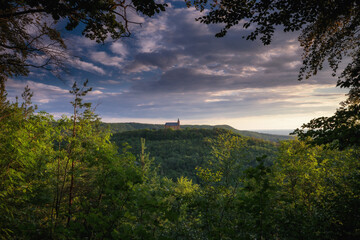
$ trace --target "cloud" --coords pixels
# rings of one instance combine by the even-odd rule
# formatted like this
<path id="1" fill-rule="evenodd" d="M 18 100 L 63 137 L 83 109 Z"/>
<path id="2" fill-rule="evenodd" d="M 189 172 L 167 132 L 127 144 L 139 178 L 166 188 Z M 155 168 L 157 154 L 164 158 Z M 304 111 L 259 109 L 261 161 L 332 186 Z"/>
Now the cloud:
<path id="1" fill-rule="evenodd" d="M 124 59 L 119 57 L 113 57 L 109 56 L 106 52 L 102 51 L 98 52 L 91 52 L 90 54 L 90 58 L 94 61 L 102 64 L 108 66 L 120 67 L 122 62 L 124 61 Z"/>
<path id="2" fill-rule="evenodd" d="M 122 83 L 120 81 L 112 80 L 102 80 L 98 82 L 104 84 L 116 85 Z"/>
<path id="3" fill-rule="evenodd" d="M 304 120 L 308 116 L 314 117 L 318 114 L 330 115 L 344 98 L 343 92 L 334 88 L 335 82 L 326 67 L 317 76 L 301 82 L 297 81 L 302 51 L 297 40 L 298 33 L 284 33 L 276 30 L 272 44 L 264 47 L 260 41 L 247 41 L 241 37 L 249 34 L 250 29 L 244 30 L 238 26 L 233 29 L 223 38 L 214 38 L 215 33 L 219 31 L 221 26 L 215 25 L 205 25 L 194 20 L 202 14 L 191 8 L 180 8 L 170 7 L 163 13 L 151 18 L 139 17 L 142 27 L 132 26 L 132 37 L 115 42 L 108 41 L 102 46 L 82 37 L 68 37 L 71 55 L 81 56 L 81 58 L 69 58 L 72 66 L 83 71 L 72 71 L 67 80 L 88 78 L 95 90 L 88 96 L 88 100 L 102 102 L 97 108 L 99 114 L 110 121 L 134 120 L 160 123 L 179 118 L 192 123 L 217 124 L 228 123 L 240 128 L 248 119 L 247 129 L 252 124 L 264 125 L 255 128 L 266 128 L 266 122 L 279 125 L 276 121 L 291 121 L 282 125 L 298 127 L 299 123 L 296 118 Z M 41 96 L 36 101 L 49 109 L 56 108 L 56 113 L 65 113 L 64 100 L 59 96 L 68 96 L 63 88 L 49 85 L 45 86 L 38 85 L 34 86 Z M 46 78 L 39 73 L 30 76 L 35 84 L 37 78 Z M 294 116 L 292 121 L 290 115 Z"/>
<path id="4" fill-rule="evenodd" d="M 138 33 L 139 40 L 136 42 L 139 50 L 132 59 L 125 65 L 124 71 L 129 74 L 136 73 L 157 72 L 150 80 L 134 83 L 132 90 L 147 92 L 151 91 L 155 94 L 162 92 L 205 92 L 217 89 L 223 90 L 230 89 L 257 88 L 268 88 L 282 86 L 294 86 L 300 84 L 297 80 L 298 72 L 301 65 L 301 49 L 296 39 L 296 33 L 288 33 L 276 32 L 273 42 L 270 46 L 263 46 L 260 41 L 247 41 L 241 37 L 250 33 L 239 28 L 230 31 L 226 37 L 218 39 L 213 36 L 220 29 L 215 26 L 202 24 L 194 20 L 200 14 L 193 9 L 171 9 L 155 19 L 149 19 Z M 322 85 L 334 81 L 325 74 L 307 81 L 308 84 Z M 149 45 L 154 44 L 150 50 Z"/>
<path id="5" fill-rule="evenodd" d="M 25 86 L 29 86 L 30 90 L 34 93 L 32 100 L 35 104 L 42 105 L 59 101 L 59 100 L 70 99 L 71 95 L 70 95 L 68 90 L 57 86 L 26 80 L 28 81 L 21 81 L 17 80 L 9 79 L 6 84 L 6 88 L 10 95 L 15 96 L 21 96 Z"/>
<path id="6" fill-rule="evenodd" d="M 229 90 L 214 89 L 208 92 L 190 91 L 186 92 L 182 91 L 169 91 L 161 90 L 157 94 L 150 90 L 137 92 L 136 90 L 129 91 L 119 95 L 114 95 L 102 98 L 102 105 L 97 109 L 108 119 L 147 119 L 152 118 L 155 122 L 157 118 L 160 124 L 162 119 L 184 119 L 196 121 L 203 119 L 204 123 L 221 124 L 228 122 L 240 129 L 245 129 L 234 122 L 237 119 L 243 123 L 240 119 L 261 118 L 253 122 L 251 129 L 266 129 L 272 127 L 266 126 L 266 119 L 281 119 L 281 116 L 286 115 L 288 120 L 292 114 L 295 118 L 290 122 L 283 125 L 292 128 L 299 127 L 306 116 L 308 120 L 317 116 L 316 114 L 331 115 L 335 110 L 338 105 L 338 102 L 344 99 L 344 94 L 331 87 L 333 85 L 323 85 L 319 92 L 319 86 L 310 84 L 304 84 L 296 86 L 281 86 L 269 88 L 248 88 Z M 254 126 L 255 123 L 263 122 L 261 126 Z M 250 128 L 251 123 L 247 123 L 246 128 Z M 301 123 L 297 118 L 301 119 Z M 325 92 L 321 91 L 323 88 Z"/>
<path id="7" fill-rule="evenodd" d="M 157 52 L 151 53 L 140 53 L 136 55 L 134 60 L 125 67 L 125 71 L 129 73 L 148 71 L 149 71 L 155 68 L 166 70 L 174 66 L 174 65 L 178 64 L 179 60 L 177 54 L 166 50 L 158 53 Z"/>
<path id="8" fill-rule="evenodd" d="M 204 91 L 208 91 L 215 88 L 223 88 L 225 82 L 229 81 L 229 78 L 225 76 L 218 76 L 200 72 L 200 70 L 191 68 L 175 68 L 165 72 L 158 81 L 152 82 L 145 84 L 141 82 L 137 85 L 134 86 L 134 89 L 143 91 L 162 92 L 185 92 Z"/>
<path id="9" fill-rule="evenodd" d="M 105 75 L 106 73 L 103 69 L 97 66 L 92 63 L 83 61 L 77 58 L 73 58 L 68 60 L 72 67 L 86 71 L 94 73 L 99 73 L 97 74 Z"/>
<path id="10" fill-rule="evenodd" d="M 121 55 L 122 57 L 126 57 L 129 53 L 127 47 L 124 45 L 125 44 L 119 41 L 118 41 L 116 42 L 111 43 L 110 48 L 110 49 L 113 53 Z"/>
<path id="11" fill-rule="evenodd" d="M 103 95 L 103 92 L 99 90 L 92 90 L 94 91 L 90 91 L 88 94 L 88 96 L 96 96 Z"/>
<path id="12" fill-rule="evenodd" d="M 163 45 L 158 43 L 161 43 L 164 35 L 163 33 L 167 31 L 169 25 L 167 22 L 167 13 L 163 14 L 159 14 L 161 15 L 158 17 L 152 18 L 148 18 L 146 22 L 140 27 L 142 28 L 137 28 L 135 31 L 135 35 L 137 36 L 137 40 L 138 51 L 143 53 L 147 53 L 154 52 L 158 50 L 163 48 Z M 169 10 L 171 9 L 170 7 Z"/>
<path id="13" fill-rule="evenodd" d="M 277 116 L 286 114 L 291 115 L 303 116 L 321 112 L 330 113 L 334 111 L 338 102 L 344 98 L 343 94 L 330 87 L 335 84 L 326 70 L 314 78 L 303 82 L 297 81 L 298 71 L 301 64 L 301 49 L 296 39 L 297 33 L 276 33 L 273 43 L 269 46 L 263 46 L 260 41 L 246 41 L 242 37 L 250 32 L 237 27 L 230 31 L 226 37 L 219 39 L 214 37 L 215 33 L 219 31 L 219 27 L 204 25 L 193 20 L 200 15 L 193 9 L 177 9 L 171 8 L 159 16 L 154 18 L 146 19 L 142 27 L 134 32 L 135 38 L 133 42 L 125 41 L 117 46 L 113 44 L 109 48 L 114 54 L 126 55 L 126 59 L 122 63 L 121 70 L 127 75 L 121 77 L 121 83 L 125 79 L 131 80 L 124 85 L 117 85 L 115 80 L 101 80 L 100 83 L 112 85 L 112 91 L 107 93 L 104 89 L 101 98 L 101 104 L 98 109 L 108 119 L 178 119 L 215 119 L 233 119 L 230 121 L 260 117 L 264 119 L 280 119 Z M 331 91 L 323 93 L 317 90 L 331 88 Z M 126 53 L 122 53 L 125 45 Z M 117 95 L 115 89 L 119 89 Z"/>
<path id="14" fill-rule="evenodd" d="M 64 40 L 67 47 L 73 50 L 81 51 L 85 51 L 86 49 L 96 47 L 97 44 L 96 41 L 94 41 L 90 39 L 83 36 L 69 35 L 71 36 L 67 36 Z M 77 44 L 74 44 L 75 43 Z"/>

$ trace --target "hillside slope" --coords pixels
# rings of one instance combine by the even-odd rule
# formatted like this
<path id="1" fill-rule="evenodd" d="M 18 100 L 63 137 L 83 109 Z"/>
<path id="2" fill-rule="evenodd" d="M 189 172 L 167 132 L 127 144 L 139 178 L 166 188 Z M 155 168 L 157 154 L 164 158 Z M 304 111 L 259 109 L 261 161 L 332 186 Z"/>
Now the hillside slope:
<path id="1" fill-rule="evenodd" d="M 176 131 L 169 129 L 150 130 L 146 129 L 122 132 L 114 133 L 111 140 L 116 143 L 120 150 L 128 143 L 131 147 L 130 151 L 137 156 L 141 152 L 140 138 L 146 139 L 146 152 L 150 153 L 150 157 L 154 157 L 156 165 L 160 165 L 160 174 L 167 177 L 175 180 L 181 176 L 185 176 L 197 182 L 197 178 L 195 168 L 202 165 L 207 161 L 212 158 L 210 140 L 216 140 L 219 135 L 224 134 L 230 134 L 241 138 L 245 140 L 246 144 L 242 146 L 241 154 L 239 154 L 237 160 L 252 165 L 255 161 L 256 157 L 267 155 L 267 161 L 270 165 L 277 153 L 277 149 L 278 143 L 250 137 L 244 137 L 225 129 L 218 128 L 210 129 L 194 129 L 188 128 L 181 131 Z"/>

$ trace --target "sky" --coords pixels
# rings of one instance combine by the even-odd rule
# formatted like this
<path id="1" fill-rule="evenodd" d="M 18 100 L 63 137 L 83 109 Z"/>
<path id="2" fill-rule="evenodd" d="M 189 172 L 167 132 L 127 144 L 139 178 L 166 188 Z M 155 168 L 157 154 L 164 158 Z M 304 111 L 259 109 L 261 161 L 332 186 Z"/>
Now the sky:
<path id="1" fill-rule="evenodd" d="M 220 26 L 202 24 L 194 20 L 202 14 L 191 8 L 186 8 L 183 2 L 171 1 L 166 11 L 152 18 L 145 18 L 132 14 L 135 21 L 142 22 L 141 26 L 132 26 L 132 36 L 115 41 L 108 40 L 102 45 L 81 36 L 78 31 L 72 32 L 61 31 L 68 48 L 67 70 L 59 80 L 49 73 L 39 70 L 33 70 L 28 77 L 9 79 L 6 86 L 10 99 L 20 95 L 27 84 L 34 93 L 33 101 L 40 110 L 53 114 L 56 118 L 71 114 L 71 104 L 72 96 L 68 93 L 74 81 L 81 83 L 88 79 L 93 90 L 85 97 L 85 101 L 92 102 L 103 122 L 134 122 L 163 124 L 170 121 L 175 121 L 179 118 L 182 124 L 208 124 L 212 125 L 227 124 L 241 130 L 278 129 L 294 129 L 316 117 L 333 115 L 340 101 L 345 100 L 345 92 L 335 87 L 337 79 L 331 76 L 331 71 L 326 67 L 317 76 L 301 81 L 297 80 L 302 61 L 301 57 L 302 51 L 297 40 L 299 33 L 287 33 L 277 30 L 271 44 L 264 47 L 260 41 L 248 41 L 242 38 L 250 32 L 252 28 L 245 30 L 238 26 L 230 30 L 224 38 L 215 38 L 214 35 L 220 30 Z"/>

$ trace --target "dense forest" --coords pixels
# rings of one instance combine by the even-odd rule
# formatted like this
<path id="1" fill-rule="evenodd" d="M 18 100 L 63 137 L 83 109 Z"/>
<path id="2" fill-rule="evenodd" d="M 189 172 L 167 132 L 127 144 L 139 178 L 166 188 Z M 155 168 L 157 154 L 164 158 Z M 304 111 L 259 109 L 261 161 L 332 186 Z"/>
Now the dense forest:
<path id="1" fill-rule="evenodd" d="M 198 183 L 199 179 L 195 172 L 195 168 L 201 166 L 212 158 L 212 143 L 217 140 L 220 136 L 227 135 L 237 139 L 241 145 L 239 145 L 238 154 L 236 161 L 240 161 L 249 165 L 254 165 L 256 157 L 267 155 L 266 160 L 267 164 L 271 164 L 276 155 L 278 143 L 263 140 L 252 137 L 246 137 L 236 134 L 231 131 L 220 128 L 204 129 L 187 129 L 176 131 L 170 129 L 148 130 L 148 129 L 116 133 L 112 135 L 111 139 L 116 145 L 120 147 L 127 143 L 132 147 L 128 149 L 133 155 L 138 155 L 141 150 L 141 143 L 140 139 L 146 140 L 146 149 L 154 159 L 154 164 L 159 166 L 159 172 L 161 176 L 165 176 L 174 180 L 183 176 L 188 178 Z"/>
<path id="2" fill-rule="evenodd" d="M 90 89 L 74 86 L 72 90 L 74 115 L 56 120 L 50 115 L 43 112 L 35 113 L 31 101 L 31 92 L 27 88 L 23 94 L 24 102 L 9 103 L 4 92 L 1 99 L 0 167 L 0 238 L 5 239 L 249 239 L 355 239 L 360 237 L 359 217 L 360 191 L 360 153 L 358 148 L 350 147 L 340 150 L 330 145 L 313 145 L 296 139 L 275 143 L 240 136 L 224 129 L 152 130 L 138 130 L 111 135 L 109 130 L 101 126 L 100 120 L 91 110 L 90 104 L 83 103 L 81 98 Z"/>

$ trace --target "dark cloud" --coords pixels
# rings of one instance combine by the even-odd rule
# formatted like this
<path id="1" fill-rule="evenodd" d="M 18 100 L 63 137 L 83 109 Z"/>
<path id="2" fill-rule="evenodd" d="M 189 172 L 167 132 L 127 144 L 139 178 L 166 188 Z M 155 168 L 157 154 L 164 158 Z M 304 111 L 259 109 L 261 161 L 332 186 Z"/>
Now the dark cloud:
<path id="1" fill-rule="evenodd" d="M 135 56 L 134 60 L 130 63 L 124 68 L 126 72 L 135 72 L 140 71 L 137 69 L 142 69 L 143 66 L 154 67 L 161 68 L 159 69 L 166 70 L 173 66 L 177 64 L 178 60 L 178 58 L 176 52 L 173 52 L 165 50 L 165 51 L 158 52 L 152 53 L 140 53 Z"/>
<path id="2" fill-rule="evenodd" d="M 318 111 L 332 112 L 336 107 L 340 95 L 332 89 L 326 92 L 328 88 L 336 82 L 328 71 L 323 71 L 317 76 L 302 82 L 297 81 L 302 51 L 297 41 L 297 33 L 283 33 L 277 30 L 271 45 L 265 46 L 259 41 L 248 41 L 242 38 L 250 32 L 237 28 L 232 30 L 223 38 L 214 38 L 215 33 L 219 30 L 219 26 L 201 24 L 193 20 L 200 14 L 192 9 L 169 9 L 158 17 L 147 19 L 143 26 L 134 32 L 134 37 L 120 43 L 110 43 L 103 45 L 96 45 L 79 37 L 69 38 L 69 41 L 80 42 L 81 46 L 69 43 L 74 55 L 80 55 L 82 60 L 72 60 L 75 69 L 68 75 L 71 81 L 89 78 L 91 86 L 94 86 L 94 93 L 88 96 L 87 100 L 99 105 L 96 110 L 105 118 L 120 118 L 135 119 L 139 118 L 158 119 L 215 119 L 259 117 L 278 115 L 289 114 L 309 114 Z M 66 87 L 55 88 L 50 85 L 33 84 L 35 95 L 35 102 L 40 103 L 42 108 L 51 112 L 66 112 L 70 105 Z M 37 81 L 35 77 L 46 78 L 35 73 L 33 81 Z M 317 91 L 321 87 L 326 90 Z M 19 87 L 11 84 L 14 89 Z"/>
<path id="3" fill-rule="evenodd" d="M 134 89 L 137 90 L 159 92 L 190 92 L 207 91 L 211 91 L 214 89 L 218 89 L 220 90 L 226 88 L 226 84 L 229 80 L 229 77 L 223 76 L 216 76 L 209 74 L 202 73 L 195 69 L 191 68 L 175 68 L 170 70 L 163 73 L 159 80 L 154 82 L 150 82 L 146 84 L 140 83 L 134 86 Z"/>
<path id="4" fill-rule="evenodd" d="M 148 34 L 153 34 L 159 47 L 154 52 L 138 52 L 124 70 L 130 72 L 147 72 L 159 68 L 160 72 L 154 81 L 139 81 L 131 89 L 138 91 L 151 91 L 157 94 L 161 92 L 192 92 L 196 91 L 203 92 L 218 90 L 252 88 L 257 88 L 298 85 L 297 79 L 301 62 L 301 50 L 296 39 L 298 33 L 287 33 L 277 32 L 271 45 L 265 46 L 259 41 L 248 41 L 241 37 L 249 34 L 248 30 L 232 30 L 223 38 L 214 38 L 215 33 L 220 29 L 215 26 L 210 26 L 193 21 L 199 15 L 191 9 L 170 9 L 161 19 L 168 26 L 160 31 L 153 30 Z M 306 82 L 310 84 L 322 84 L 329 83 L 330 78 L 317 77 Z M 147 40 L 152 41 L 151 36 L 147 36 Z"/>

